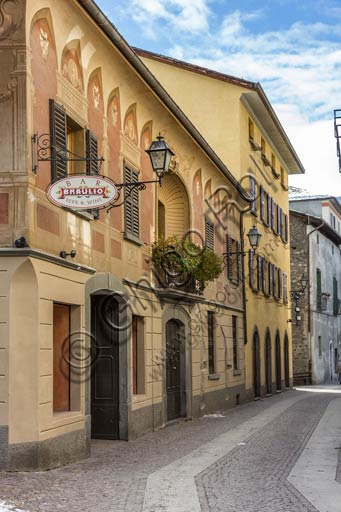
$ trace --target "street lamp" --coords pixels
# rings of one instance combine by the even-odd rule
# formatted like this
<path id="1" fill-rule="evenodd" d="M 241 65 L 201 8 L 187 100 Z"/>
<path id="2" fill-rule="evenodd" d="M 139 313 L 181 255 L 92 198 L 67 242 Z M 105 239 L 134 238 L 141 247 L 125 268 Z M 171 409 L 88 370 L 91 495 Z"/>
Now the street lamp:
<path id="1" fill-rule="evenodd" d="M 174 154 L 165 141 L 163 136 L 159 133 L 156 140 L 151 143 L 150 147 L 146 151 L 150 158 L 152 167 L 159 180 L 160 186 L 163 177 L 169 170 L 171 159 Z"/>
<path id="2" fill-rule="evenodd" d="M 253 250 L 256 250 L 258 247 L 260 242 L 261 234 L 256 227 L 256 225 L 253 225 L 250 229 L 247 235 L 250 245 Z"/>

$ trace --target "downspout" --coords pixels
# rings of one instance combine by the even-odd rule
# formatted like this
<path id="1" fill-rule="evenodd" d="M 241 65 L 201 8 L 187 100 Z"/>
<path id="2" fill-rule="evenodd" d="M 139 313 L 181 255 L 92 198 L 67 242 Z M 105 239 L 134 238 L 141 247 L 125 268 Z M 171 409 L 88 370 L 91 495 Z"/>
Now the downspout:
<path id="1" fill-rule="evenodd" d="M 244 245 L 244 229 L 243 214 L 246 212 L 242 212 L 240 216 L 240 230 L 241 250 L 242 255 L 241 257 L 242 271 L 242 275 L 244 278 L 242 280 L 242 290 L 243 312 L 244 310 L 243 317 L 244 339 L 244 345 L 246 345 L 248 341 L 247 329 L 246 306 L 246 281 L 245 276 Z"/>
<path id="2" fill-rule="evenodd" d="M 308 233 L 307 237 L 308 241 L 308 267 L 307 271 L 308 279 L 308 340 L 309 362 L 309 381 L 312 385 L 312 356 L 311 351 L 312 353 L 311 346 L 311 314 L 310 291 L 310 236 L 324 226 L 325 221 L 321 221 L 323 222 L 318 226 Z M 310 217 L 308 214 L 307 219 L 307 228 L 310 224 Z"/>

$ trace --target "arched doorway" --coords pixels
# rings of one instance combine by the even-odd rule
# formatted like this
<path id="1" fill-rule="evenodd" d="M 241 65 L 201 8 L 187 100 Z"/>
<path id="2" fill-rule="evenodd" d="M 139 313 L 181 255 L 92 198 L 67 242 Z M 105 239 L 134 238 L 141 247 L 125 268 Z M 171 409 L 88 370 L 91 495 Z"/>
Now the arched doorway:
<path id="1" fill-rule="evenodd" d="M 120 402 L 119 397 L 119 362 L 119 305 L 115 297 L 110 294 L 102 292 L 91 296 L 91 357 L 92 361 L 91 378 L 91 433 L 93 438 L 102 439 L 120 439 L 119 430 L 119 406 Z"/>
<path id="2" fill-rule="evenodd" d="M 166 384 L 167 406 L 167 421 L 169 421 L 186 416 L 186 349 L 185 328 L 184 324 L 180 320 L 172 318 L 166 324 Z"/>
<path id="3" fill-rule="evenodd" d="M 285 381 L 285 385 L 287 388 L 290 387 L 290 379 L 289 360 L 289 342 L 287 333 L 285 333 L 284 344 L 284 359 Z"/>
<path id="4" fill-rule="evenodd" d="M 253 337 L 253 380 L 254 394 L 255 398 L 261 397 L 261 390 L 260 367 L 260 342 L 258 330 L 255 330 Z"/>
<path id="5" fill-rule="evenodd" d="M 272 353 L 271 346 L 271 339 L 269 330 L 267 330 L 265 342 L 265 366 L 266 388 L 266 392 L 268 395 L 272 394 L 272 365 L 271 356 L 272 358 L 271 351 Z"/>
<path id="6" fill-rule="evenodd" d="M 276 370 L 276 388 L 279 392 L 282 388 L 281 363 L 281 350 L 280 337 L 278 332 L 276 333 L 275 346 L 275 350 Z"/>

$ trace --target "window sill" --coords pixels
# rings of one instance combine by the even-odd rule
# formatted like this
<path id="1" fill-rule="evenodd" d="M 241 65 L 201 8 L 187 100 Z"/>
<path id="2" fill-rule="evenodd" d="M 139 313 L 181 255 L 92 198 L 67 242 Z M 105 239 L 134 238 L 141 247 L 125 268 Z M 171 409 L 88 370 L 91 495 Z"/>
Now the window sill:
<path id="1" fill-rule="evenodd" d="M 129 233 L 125 232 L 124 233 L 124 239 L 135 244 L 139 246 L 143 246 L 144 244 L 144 242 L 140 239 Z"/>
<path id="2" fill-rule="evenodd" d="M 234 370 L 233 373 L 234 376 L 240 376 L 242 374 L 241 370 Z"/>
<path id="3" fill-rule="evenodd" d="M 215 381 L 220 380 L 220 375 L 218 374 L 209 374 L 208 376 L 208 380 Z"/>

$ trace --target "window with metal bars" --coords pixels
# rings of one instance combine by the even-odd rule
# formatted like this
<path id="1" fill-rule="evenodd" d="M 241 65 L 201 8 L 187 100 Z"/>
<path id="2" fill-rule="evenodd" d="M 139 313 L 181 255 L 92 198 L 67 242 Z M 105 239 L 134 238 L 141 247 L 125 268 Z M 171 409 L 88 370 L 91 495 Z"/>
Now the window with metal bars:
<path id="1" fill-rule="evenodd" d="M 214 224 L 206 218 L 205 219 L 205 247 L 211 250 L 214 250 Z"/>
<path id="2" fill-rule="evenodd" d="M 127 238 L 132 239 L 139 242 L 140 232 L 140 222 L 139 199 L 139 192 L 136 187 L 132 188 L 131 189 L 128 185 L 125 189 L 125 235 Z M 135 183 L 139 181 L 139 173 L 126 166 L 125 165 L 124 173 L 125 183 Z"/>
<path id="3" fill-rule="evenodd" d="M 208 311 L 207 314 L 208 339 L 208 366 L 209 374 L 214 374 L 215 372 L 215 321 L 214 314 L 212 311 Z"/>

